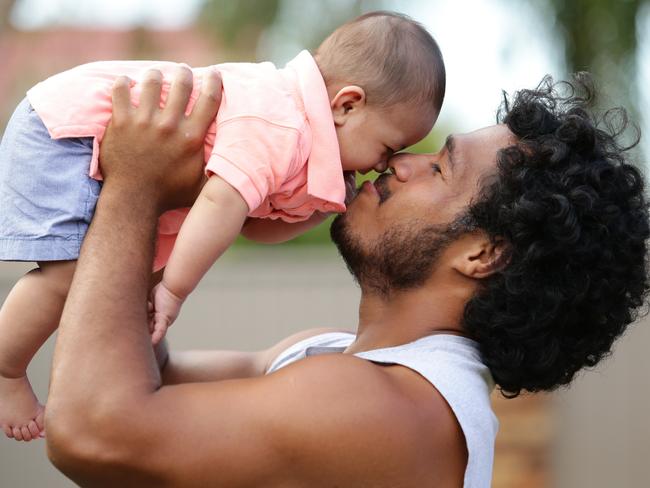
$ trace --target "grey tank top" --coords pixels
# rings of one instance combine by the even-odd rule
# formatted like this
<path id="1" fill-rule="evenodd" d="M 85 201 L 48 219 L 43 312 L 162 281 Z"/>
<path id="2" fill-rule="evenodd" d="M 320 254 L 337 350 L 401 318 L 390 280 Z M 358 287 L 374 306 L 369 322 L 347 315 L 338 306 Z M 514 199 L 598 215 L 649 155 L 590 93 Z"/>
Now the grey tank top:
<path id="1" fill-rule="evenodd" d="M 399 346 L 356 353 L 355 356 L 377 363 L 402 365 L 417 372 L 431 383 L 443 396 L 453 411 L 463 431 L 467 446 L 468 460 L 464 478 L 464 488 L 478 488 L 489 487 L 491 483 L 495 440 L 499 424 L 491 406 L 490 394 L 494 388 L 494 382 L 488 369 L 481 361 L 477 343 L 471 339 L 447 334 L 438 334 L 425 337 L 411 343 Z M 270 365 L 267 374 L 303 358 L 317 355 L 342 353 L 355 339 L 355 334 L 337 332 L 318 335 L 299 342 L 282 352 Z"/>

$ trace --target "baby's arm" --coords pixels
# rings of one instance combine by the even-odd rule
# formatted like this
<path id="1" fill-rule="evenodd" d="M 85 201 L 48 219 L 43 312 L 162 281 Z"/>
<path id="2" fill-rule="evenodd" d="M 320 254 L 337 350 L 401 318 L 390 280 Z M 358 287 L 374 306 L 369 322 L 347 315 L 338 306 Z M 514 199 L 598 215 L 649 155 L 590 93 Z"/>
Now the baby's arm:
<path id="1" fill-rule="evenodd" d="M 213 175 L 204 186 L 181 228 L 173 250 L 164 272 L 162 281 L 154 290 L 154 334 L 152 338 L 154 343 L 158 342 L 162 337 L 166 328 L 174 321 L 184 300 L 195 288 L 203 276 L 218 258 L 232 243 L 240 232 L 249 210 L 247 204 L 238 191 L 218 176 Z"/>
<path id="2" fill-rule="evenodd" d="M 244 225 L 241 234 L 248 239 L 258 242 L 268 244 L 274 244 L 284 242 L 292 239 L 323 222 L 329 215 L 319 212 L 315 212 L 308 220 L 292 223 L 285 222 L 280 219 L 275 220 L 259 218 L 249 218 Z"/>
<path id="3" fill-rule="evenodd" d="M 249 218 L 242 229 L 242 235 L 248 239 L 258 242 L 268 244 L 274 244 L 284 242 L 292 239 L 318 225 L 324 221 L 330 214 L 319 212 L 315 212 L 309 219 L 301 222 L 292 223 L 288 223 L 278 219 L 277 220 L 253 218 Z M 354 171 L 344 172 L 344 178 L 346 193 L 345 204 L 349 204 L 356 194 L 356 183 Z"/>

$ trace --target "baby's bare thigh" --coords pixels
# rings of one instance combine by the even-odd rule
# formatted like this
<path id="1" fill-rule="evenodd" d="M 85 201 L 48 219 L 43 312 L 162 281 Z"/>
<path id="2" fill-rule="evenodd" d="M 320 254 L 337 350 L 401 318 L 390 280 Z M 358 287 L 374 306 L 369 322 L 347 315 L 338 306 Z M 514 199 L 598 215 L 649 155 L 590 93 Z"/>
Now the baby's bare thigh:
<path id="1" fill-rule="evenodd" d="M 38 273 L 38 278 L 43 281 L 46 286 L 56 293 L 63 295 L 67 295 L 76 267 L 77 260 L 69 261 L 42 261 L 37 263 L 39 267 L 29 273 Z"/>

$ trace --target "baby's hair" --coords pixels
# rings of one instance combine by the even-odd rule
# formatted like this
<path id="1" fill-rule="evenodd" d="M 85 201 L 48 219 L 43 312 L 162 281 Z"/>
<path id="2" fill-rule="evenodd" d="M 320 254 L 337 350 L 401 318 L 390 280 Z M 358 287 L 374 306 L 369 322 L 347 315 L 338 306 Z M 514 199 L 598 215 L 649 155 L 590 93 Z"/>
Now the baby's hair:
<path id="1" fill-rule="evenodd" d="M 316 52 L 315 57 L 327 86 L 340 83 L 358 85 L 365 90 L 367 103 L 384 108 L 403 103 L 421 105 L 431 103 L 434 110 L 439 113 L 444 98 L 446 81 L 444 61 L 438 44 L 421 24 L 402 14 L 385 11 L 375 11 L 363 15 L 341 26 L 325 39 Z"/>

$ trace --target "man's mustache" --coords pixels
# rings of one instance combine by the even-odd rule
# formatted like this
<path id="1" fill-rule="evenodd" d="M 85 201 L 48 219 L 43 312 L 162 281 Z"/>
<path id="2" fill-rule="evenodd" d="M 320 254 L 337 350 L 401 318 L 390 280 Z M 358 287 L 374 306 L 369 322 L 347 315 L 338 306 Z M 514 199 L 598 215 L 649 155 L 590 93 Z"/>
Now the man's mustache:
<path id="1" fill-rule="evenodd" d="M 388 186 L 388 179 L 392 177 L 392 174 L 388 173 L 381 173 L 377 178 L 374 183 L 375 188 L 376 188 L 379 195 L 379 205 L 383 204 L 386 200 L 390 198 L 392 194 Z"/>

